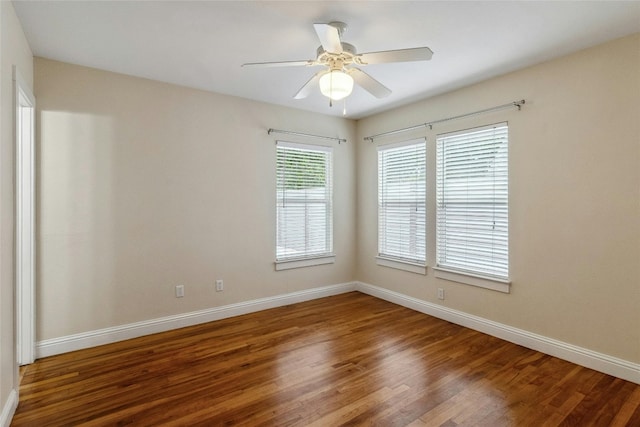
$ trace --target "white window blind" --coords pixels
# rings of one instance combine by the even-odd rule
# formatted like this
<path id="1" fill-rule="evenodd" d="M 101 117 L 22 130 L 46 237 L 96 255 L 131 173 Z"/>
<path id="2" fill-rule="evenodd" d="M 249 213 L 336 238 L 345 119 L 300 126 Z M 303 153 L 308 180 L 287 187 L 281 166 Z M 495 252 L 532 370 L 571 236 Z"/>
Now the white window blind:
<path id="1" fill-rule="evenodd" d="M 468 274 L 508 279 L 509 271 L 508 224 L 508 127 L 506 123 L 441 135 L 437 139 L 436 167 L 437 241 L 437 265 L 442 268 Z"/>
<path id="2" fill-rule="evenodd" d="M 379 228 L 378 232 L 379 256 L 404 261 L 424 263 L 426 259 L 426 144 L 424 139 L 419 139 L 397 144 L 378 147 L 378 170 Z"/>
<path id="3" fill-rule="evenodd" d="M 332 253 L 332 147 L 299 144 L 277 141 L 277 240 L 276 261 L 326 256 Z"/>

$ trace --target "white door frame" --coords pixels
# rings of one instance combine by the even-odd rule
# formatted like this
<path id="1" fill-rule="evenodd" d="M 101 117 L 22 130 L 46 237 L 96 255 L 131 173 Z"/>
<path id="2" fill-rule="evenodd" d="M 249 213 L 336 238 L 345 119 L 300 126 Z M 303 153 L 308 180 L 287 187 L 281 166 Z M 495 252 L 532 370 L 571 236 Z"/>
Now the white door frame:
<path id="1" fill-rule="evenodd" d="M 35 99 L 29 87 L 14 66 L 13 71 L 15 92 L 16 182 L 15 195 L 16 207 L 15 228 L 16 226 L 15 245 L 16 263 L 15 268 L 16 288 L 15 292 L 16 298 L 16 341 L 17 351 L 16 355 L 18 364 L 23 365 L 33 363 L 35 359 Z"/>

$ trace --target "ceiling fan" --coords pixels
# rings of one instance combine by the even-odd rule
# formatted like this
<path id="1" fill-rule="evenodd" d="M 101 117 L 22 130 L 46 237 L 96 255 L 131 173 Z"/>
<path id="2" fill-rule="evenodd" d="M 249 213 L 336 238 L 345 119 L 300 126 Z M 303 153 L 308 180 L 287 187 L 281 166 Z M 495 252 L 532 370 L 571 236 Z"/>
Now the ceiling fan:
<path id="1" fill-rule="evenodd" d="M 342 34 L 346 31 L 347 25 L 342 22 L 332 22 L 325 24 L 321 22 L 313 25 L 321 44 L 317 49 L 317 59 L 277 62 L 246 63 L 241 66 L 246 67 L 314 66 L 325 66 L 326 68 L 318 72 L 294 95 L 295 100 L 307 97 L 317 84 L 322 94 L 328 97 L 332 101 L 342 99 L 350 95 L 353 89 L 354 82 L 377 98 L 383 98 L 391 94 L 391 90 L 354 65 L 362 66 L 373 64 L 430 60 L 434 53 L 427 47 L 422 47 L 357 54 L 356 47 L 341 40 Z"/>

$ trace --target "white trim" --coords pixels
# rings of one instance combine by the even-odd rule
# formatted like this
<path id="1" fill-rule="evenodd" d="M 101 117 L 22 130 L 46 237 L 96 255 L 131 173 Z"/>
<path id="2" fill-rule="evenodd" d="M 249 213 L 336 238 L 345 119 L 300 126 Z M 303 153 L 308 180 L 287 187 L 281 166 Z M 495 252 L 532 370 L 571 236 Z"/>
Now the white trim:
<path id="1" fill-rule="evenodd" d="M 9 427 L 18 405 L 18 392 L 12 388 L 0 414 L 0 427 Z"/>
<path id="2" fill-rule="evenodd" d="M 380 151 L 389 149 L 394 148 L 415 144 L 422 142 L 427 143 L 427 138 L 425 137 L 413 138 L 415 139 L 404 140 L 396 142 L 384 143 L 377 145 L 377 150 Z"/>
<path id="3" fill-rule="evenodd" d="M 353 291 L 358 291 L 411 309 L 533 349 L 598 371 L 640 384 L 640 364 L 635 363 L 597 352 L 466 313 L 431 303 L 383 288 L 360 282 L 351 282 L 281 295 L 188 313 L 140 322 L 37 342 L 37 357 L 44 357 L 115 342 L 179 328 L 222 319 L 267 309 Z M 7 409 L 8 402 L 3 411 L 3 416 L 12 409 Z M 15 397 L 17 403 L 17 393 Z"/>
<path id="4" fill-rule="evenodd" d="M 26 81 L 22 76 L 15 65 L 13 67 L 13 81 L 19 84 L 19 86 L 23 89 L 24 93 L 28 100 L 31 105 L 35 106 L 35 97 Z"/>
<path id="5" fill-rule="evenodd" d="M 333 151 L 333 146 L 331 145 L 304 143 L 291 142 L 287 141 L 277 140 L 276 145 L 278 146 L 297 149 L 315 151 L 322 151 L 330 153 L 334 152 Z"/>
<path id="6" fill-rule="evenodd" d="M 97 330 L 46 340 L 38 342 L 36 346 L 38 358 L 44 357 L 116 342 L 133 338 L 227 318 L 268 309 L 325 297 L 350 292 L 356 290 L 356 284 L 351 282 L 306 290 L 243 302 L 191 312 Z"/>
<path id="7" fill-rule="evenodd" d="M 310 258 L 298 259 L 283 260 L 279 260 L 274 263 L 276 271 L 291 269 L 335 263 L 335 255 L 331 254 L 331 255 L 322 256 Z"/>
<path id="8" fill-rule="evenodd" d="M 424 275 L 426 275 L 427 267 L 425 264 L 420 264 L 416 262 L 407 261 L 396 259 L 389 258 L 382 256 L 376 256 L 376 264 L 378 265 L 406 271 Z"/>
<path id="9" fill-rule="evenodd" d="M 445 269 L 438 267 L 433 267 L 435 277 L 446 280 L 484 288 L 506 293 L 510 293 L 510 281 L 501 279 L 467 273 Z"/>
<path id="10" fill-rule="evenodd" d="M 360 282 L 357 282 L 356 289 L 360 292 L 433 316 L 456 324 L 488 334 L 519 345 L 557 357 L 585 367 L 640 384 L 640 364 L 635 363 L 557 340 L 503 324 L 428 302 L 386 289 Z"/>
<path id="11" fill-rule="evenodd" d="M 476 132 L 480 132 L 491 129 L 494 129 L 498 127 L 508 127 L 508 121 L 501 122 L 491 124 L 475 127 L 468 128 L 454 131 L 450 132 L 441 133 L 437 134 L 437 138 L 448 138 L 454 136 L 462 135 L 471 132 L 469 131 Z"/>
<path id="12" fill-rule="evenodd" d="M 15 262 L 16 346 L 16 358 L 19 365 L 26 365 L 34 362 L 35 358 L 35 207 L 35 97 L 15 66 L 13 68 L 15 129 L 14 127 L 16 164 L 15 177 L 16 208 L 15 239 L 15 250 L 16 258 Z M 26 108 L 29 122 L 25 126 L 21 112 Z"/>

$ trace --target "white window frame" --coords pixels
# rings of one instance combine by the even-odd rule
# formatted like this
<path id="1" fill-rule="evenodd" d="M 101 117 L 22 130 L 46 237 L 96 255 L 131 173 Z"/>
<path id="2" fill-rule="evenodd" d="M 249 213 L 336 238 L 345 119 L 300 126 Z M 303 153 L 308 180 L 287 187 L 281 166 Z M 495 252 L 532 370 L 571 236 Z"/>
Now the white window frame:
<path id="1" fill-rule="evenodd" d="M 435 277 L 508 293 L 510 289 L 509 267 L 508 172 L 509 168 L 508 153 L 509 147 L 508 122 L 501 123 L 438 135 L 436 141 L 436 258 Z M 497 149 L 491 164 L 493 176 L 489 179 L 482 181 L 474 178 L 471 174 L 478 161 L 484 162 L 487 157 L 477 157 L 478 150 L 487 150 L 480 155 L 491 156 L 491 149 Z M 450 149 L 448 159 L 446 147 L 459 147 L 470 139 L 472 144 L 481 144 L 480 135 L 488 137 L 491 130 L 500 132 L 492 137 L 492 147 L 476 145 L 477 149 L 457 148 Z M 446 186 L 447 167 L 459 175 L 465 173 L 466 182 L 461 181 L 456 185 L 450 184 Z M 458 206 L 453 211 L 447 208 L 453 197 Z M 490 209 L 491 221 L 487 220 L 487 208 L 479 206 L 484 204 Z M 478 263 L 482 255 L 487 266 L 483 267 Z M 477 198 L 471 202 L 467 201 L 470 192 Z M 486 225 L 491 222 L 494 230 L 487 232 Z M 506 143 L 495 143 L 500 139 L 505 139 Z M 471 227 L 476 227 L 472 232 L 467 231 Z M 451 212 L 457 217 L 451 219 Z"/>
<path id="2" fill-rule="evenodd" d="M 312 199 L 287 196 L 286 190 L 280 183 L 279 169 L 277 165 L 276 204 L 276 256 L 275 267 L 276 271 L 333 263 L 335 262 L 335 255 L 333 251 L 333 184 L 333 147 L 321 145 L 304 144 L 284 141 L 276 141 L 276 150 L 278 154 L 281 150 L 302 151 L 307 151 L 324 154 L 326 162 L 325 167 L 325 190 L 323 199 Z M 286 253 L 282 244 L 286 244 L 286 240 L 282 242 L 281 237 L 285 231 L 281 229 L 282 220 L 281 209 L 286 209 L 286 204 L 302 206 L 312 206 L 324 203 L 325 209 L 324 224 L 326 229 L 324 236 L 324 248 L 321 252 L 313 251 L 308 252 L 302 251 L 298 254 Z M 309 219 L 305 215 L 304 230 L 309 230 Z M 305 236 L 305 246 L 309 244 L 308 236 Z"/>
<path id="3" fill-rule="evenodd" d="M 426 195 L 426 138 L 421 138 L 390 144 L 377 146 L 378 158 L 378 254 L 375 261 L 379 265 L 420 274 L 426 274 L 426 256 L 427 252 L 426 229 L 427 222 L 426 217 L 427 200 Z M 417 188 L 410 189 L 409 197 L 405 197 L 404 200 L 393 193 L 389 193 L 387 175 L 389 168 L 388 162 L 391 161 L 390 153 L 400 151 L 409 147 L 414 147 L 422 153 L 423 157 L 421 167 L 423 168 L 424 180 Z M 410 227 L 412 231 L 406 236 L 400 236 L 401 239 L 409 239 L 406 243 L 413 246 L 413 250 L 399 252 L 390 248 L 389 239 L 391 230 L 387 226 L 387 218 L 391 212 L 387 209 L 390 203 L 396 205 L 410 203 L 417 208 L 422 207 L 422 214 L 417 216 Z"/>

